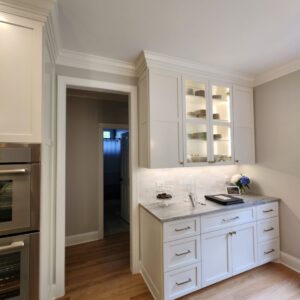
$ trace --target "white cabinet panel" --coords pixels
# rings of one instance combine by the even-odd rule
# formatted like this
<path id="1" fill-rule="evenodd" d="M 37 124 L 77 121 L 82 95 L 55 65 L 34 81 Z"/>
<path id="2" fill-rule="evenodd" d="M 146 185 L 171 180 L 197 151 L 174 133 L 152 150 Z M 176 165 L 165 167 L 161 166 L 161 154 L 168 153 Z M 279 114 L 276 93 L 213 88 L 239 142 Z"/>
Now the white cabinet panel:
<path id="1" fill-rule="evenodd" d="M 0 129 L 0 142 L 41 142 L 41 127 L 42 83 L 42 25 L 41 23 L 6 14 L 3 14 L 3 21 L 0 21 L 0 88 L 1 92 Z"/>
<path id="2" fill-rule="evenodd" d="M 280 246 L 279 239 L 274 239 L 276 240 L 272 240 L 260 243 L 259 246 L 258 253 L 259 251 L 259 264 L 263 264 L 277 259 L 280 257 Z"/>
<path id="3" fill-rule="evenodd" d="M 164 271 L 166 272 L 177 268 L 196 263 L 200 262 L 200 236 L 195 236 L 195 237 L 177 240 L 178 241 L 169 242 L 164 244 Z"/>
<path id="4" fill-rule="evenodd" d="M 181 220 L 177 220 L 169 222 L 164 223 L 163 228 L 164 237 L 164 241 L 171 241 L 188 237 L 193 236 L 200 234 L 200 219 L 201 218 L 198 217 L 194 218 L 189 218 Z"/>
<path id="5" fill-rule="evenodd" d="M 268 220 L 259 221 L 257 225 L 258 235 L 258 241 L 260 242 L 269 240 L 280 237 L 279 236 L 279 221 L 278 217 L 274 217 L 276 218 L 266 219 Z"/>
<path id="6" fill-rule="evenodd" d="M 278 202 L 272 202 L 272 203 L 261 205 L 257 207 L 257 219 L 260 220 L 269 218 L 273 217 L 278 216 Z"/>
<path id="7" fill-rule="evenodd" d="M 257 263 L 257 254 L 256 231 L 256 222 L 234 227 L 231 234 L 232 242 L 232 253 L 233 271 L 233 275 L 235 275 L 255 267 Z"/>
<path id="8" fill-rule="evenodd" d="M 231 254 L 229 234 L 229 229 L 225 230 L 221 230 L 210 233 L 202 234 L 201 238 L 202 252 L 202 283 L 203 287 L 204 287 L 227 278 L 231 276 L 232 272 L 232 267 L 230 254 Z"/>
<path id="9" fill-rule="evenodd" d="M 253 98 L 253 90 L 249 88 L 234 86 L 233 104 L 234 134 L 234 153 L 236 162 L 242 164 L 255 164 L 255 153 L 254 130 L 254 121 Z"/>
<path id="10" fill-rule="evenodd" d="M 164 299 L 167 300 L 171 299 L 175 299 L 182 296 L 201 288 L 200 268 L 200 264 L 196 264 L 188 267 L 183 268 L 169 272 L 165 274 L 165 295 Z"/>

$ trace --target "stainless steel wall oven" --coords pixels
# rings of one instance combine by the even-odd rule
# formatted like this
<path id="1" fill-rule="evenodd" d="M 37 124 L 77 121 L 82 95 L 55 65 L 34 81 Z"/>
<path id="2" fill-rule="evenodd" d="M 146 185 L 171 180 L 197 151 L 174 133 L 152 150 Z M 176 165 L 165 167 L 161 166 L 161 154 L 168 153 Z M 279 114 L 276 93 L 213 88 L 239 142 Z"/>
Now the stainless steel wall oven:
<path id="1" fill-rule="evenodd" d="M 36 144 L 22 144 L 0 143 L 0 300 L 8 299 L 21 300 L 38 300 L 39 272 L 39 223 L 40 201 L 40 145 Z"/>

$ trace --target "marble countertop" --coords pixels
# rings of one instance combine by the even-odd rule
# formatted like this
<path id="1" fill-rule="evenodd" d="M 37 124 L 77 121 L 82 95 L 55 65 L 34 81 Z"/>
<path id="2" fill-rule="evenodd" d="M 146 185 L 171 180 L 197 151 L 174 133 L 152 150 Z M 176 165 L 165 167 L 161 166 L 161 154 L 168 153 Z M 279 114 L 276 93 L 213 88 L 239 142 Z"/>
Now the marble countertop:
<path id="1" fill-rule="evenodd" d="M 192 207 L 190 200 L 185 200 L 181 202 L 172 202 L 167 206 L 162 206 L 161 202 L 149 203 L 140 203 L 140 206 L 147 210 L 147 211 L 157 219 L 162 222 L 170 221 L 178 219 L 190 217 L 195 216 L 199 216 L 217 212 L 223 212 L 232 210 L 236 209 L 240 209 L 252 206 L 256 206 L 272 202 L 279 201 L 279 198 L 257 195 L 244 195 L 241 197 L 245 202 L 240 204 L 226 205 L 221 205 L 205 199 L 198 200 L 195 208 Z"/>

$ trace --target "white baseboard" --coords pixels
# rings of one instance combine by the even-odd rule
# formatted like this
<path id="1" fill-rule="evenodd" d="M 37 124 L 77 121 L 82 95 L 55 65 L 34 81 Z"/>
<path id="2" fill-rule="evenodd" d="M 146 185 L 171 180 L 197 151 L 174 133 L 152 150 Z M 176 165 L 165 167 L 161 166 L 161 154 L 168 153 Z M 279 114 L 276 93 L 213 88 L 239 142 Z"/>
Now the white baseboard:
<path id="1" fill-rule="evenodd" d="M 299 273 L 300 273 L 300 259 L 290 255 L 286 253 L 281 251 L 280 263 L 281 263 L 291 269 Z"/>
<path id="2" fill-rule="evenodd" d="M 100 236 L 98 231 L 91 231 L 93 232 L 88 232 L 86 233 L 69 236 L 66 237 L 66 247 L 84 243 L 90 242 L 94 241 L 99 240 Z"/>

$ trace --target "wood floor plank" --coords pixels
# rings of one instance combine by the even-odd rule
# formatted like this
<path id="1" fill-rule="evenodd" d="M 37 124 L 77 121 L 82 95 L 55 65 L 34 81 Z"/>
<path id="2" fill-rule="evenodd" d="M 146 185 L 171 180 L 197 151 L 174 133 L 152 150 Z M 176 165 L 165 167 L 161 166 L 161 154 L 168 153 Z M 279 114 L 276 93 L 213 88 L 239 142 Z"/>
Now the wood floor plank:
<path id="1" fill-rule="evenodd" d="M 153 299 L 140 274 L 131 275 L 129 264 L 129 233 L 121 233 L 106 237 L 104 240 L 68 247 L 66 250 L 66 295 L 58 300 L 151 300 Z M 183 300 L 300 300 L 300 274 L 293 271 L 280 264 L 274 263 L 270 263 L 206 288 L 194 293 L 181 298 Z"/>

